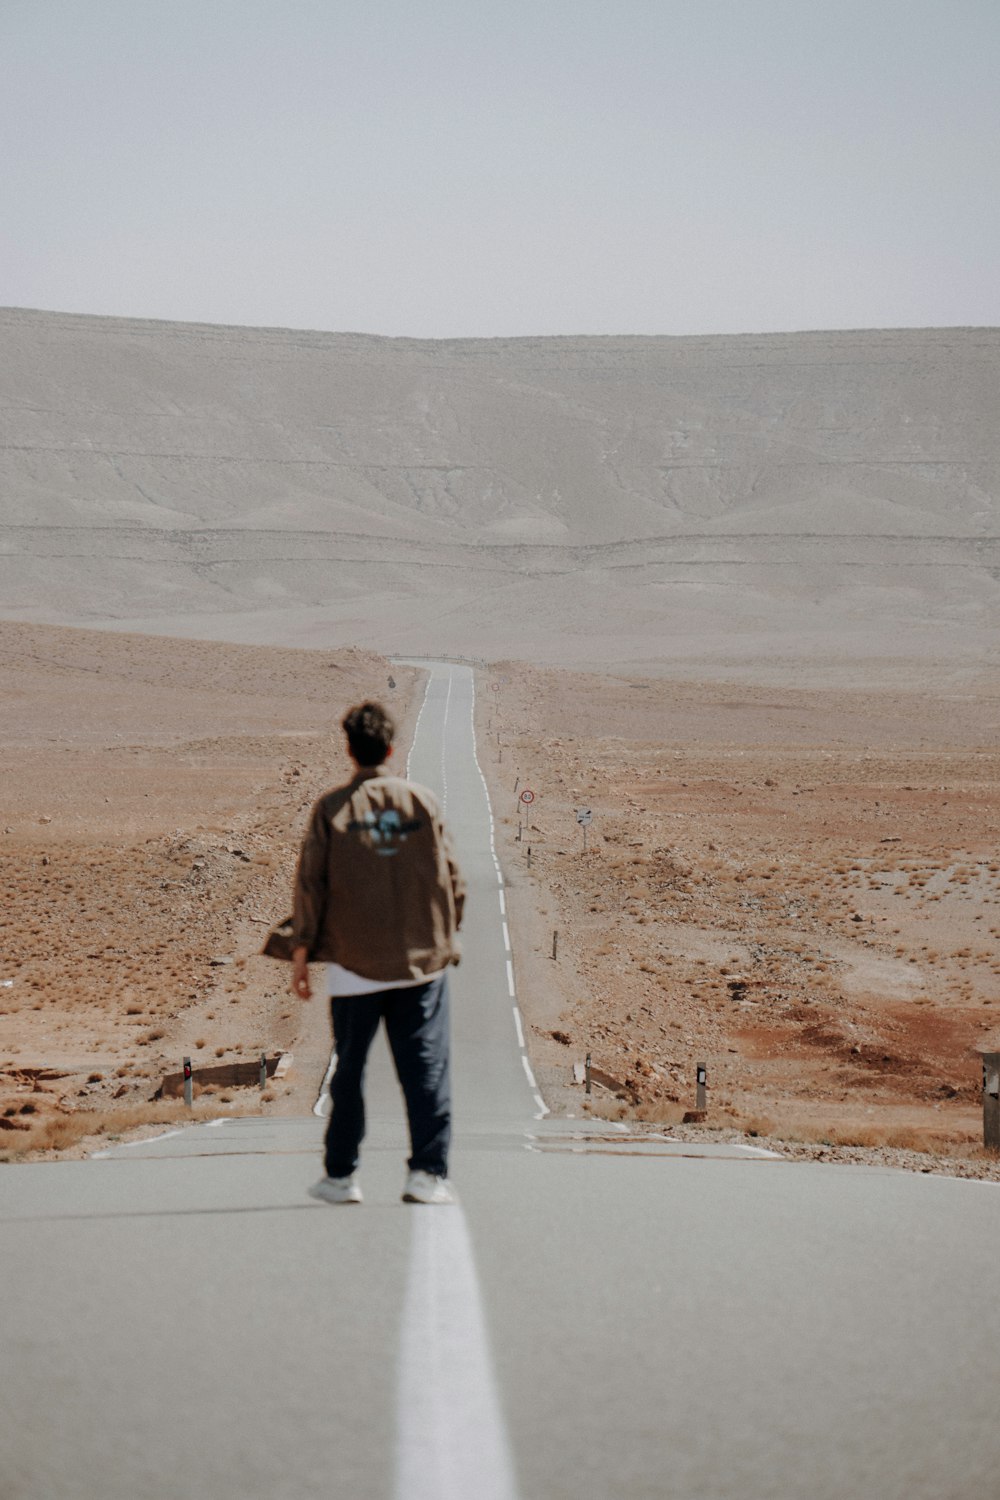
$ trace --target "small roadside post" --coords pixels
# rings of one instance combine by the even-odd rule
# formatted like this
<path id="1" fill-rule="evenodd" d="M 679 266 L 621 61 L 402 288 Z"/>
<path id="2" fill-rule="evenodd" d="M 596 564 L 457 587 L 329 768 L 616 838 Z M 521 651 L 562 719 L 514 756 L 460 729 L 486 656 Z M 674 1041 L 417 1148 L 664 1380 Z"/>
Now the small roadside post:
<path id="1" fill-rule="evenodd" d="M 526 786 L 520 793 L 519 797 L 518 814 L 518 840 L 520 841 L 522 837 L 521 813 L 522 807 L 526 809 L 532 804 L 535 799 L 535 792 Z"/>
<path id="2" fill-rule="evenodd" d="M 583 852 L 586 853 L 587 849 L 587 829 L 592 820 L 592 811 L 588 808 L 581 808 L 576 810 L 576 822 L 581 826 L 583 835 Z"/>
<path id="3" fill-rule="evenodd" d="M 183 1062 L 183 1086 L 184 1102 L 186 1106 L 190 1108 L 193 1104 L 193 1085 L 192 1066 L 190 1057 L 184 1057 Z"/>
<path id="4" fill-rule="evenodd" d="M 262 1092 L 266 1089 L 267 1083 L 267 1071 L 266 1054 L 262 1052 L 260 1057 L 259 1085 Z"/>
<path id="5" fill-rule="evenodd" d="M 1000 1151 L 1000 1052 L 982 1053 L 983 1067 L 983 1133 L 984 1147 L 988 1150 Z"/>
<path id="6" fill-rule="evenodd" d="M 585 1094 L 591 1095 L 591 1055 L 588 1051 L 586 1055 L 585 1066 Z"/>
<path id="7" fill-rule="evenodd" d="M 707 1112 L 706 1088 L 707 1084 L 707 1067 L 705 1063 L 697 1063 L 696 1068 L 696 1104 L 694 1109 L 685 1111 L 682 1120 L 684 1124 L 704 1122 Z"/>

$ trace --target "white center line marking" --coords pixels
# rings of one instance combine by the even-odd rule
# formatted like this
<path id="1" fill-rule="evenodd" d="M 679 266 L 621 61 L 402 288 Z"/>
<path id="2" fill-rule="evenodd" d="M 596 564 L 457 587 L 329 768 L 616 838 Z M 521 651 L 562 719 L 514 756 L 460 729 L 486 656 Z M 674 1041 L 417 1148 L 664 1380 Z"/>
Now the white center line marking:
<path id="1" fill-rule="evenodd" d="M 524 1050 L 525 1042 L 521 1018 L 518 1005 L 512 1007 L 519 1047 Z"/>
<path id="2" fill-rule="evenodd" d="M 498 1398 L 469 1233 L 461 1207 L 418 1207 L 411 1210 L 413 1233 L 402 1328 L 398 1385 L 398 1427 L 395 1500 L 518 1500 L 507 1436 Z"/>
<path id="3" fill-rule="evenodd" d="M 515 987 L 513 968 L 511 960 L 507 959 L 506 963 L 508 987 L 510 996 L 513 998 L 516 992 Z"/>

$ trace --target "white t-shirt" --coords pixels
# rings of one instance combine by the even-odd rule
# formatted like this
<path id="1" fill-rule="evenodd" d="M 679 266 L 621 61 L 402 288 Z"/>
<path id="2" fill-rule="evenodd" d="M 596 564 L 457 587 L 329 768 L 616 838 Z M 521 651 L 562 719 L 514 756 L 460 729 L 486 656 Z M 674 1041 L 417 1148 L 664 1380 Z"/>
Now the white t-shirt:
<path id="1" fill-rule="evenodd" d="M 444 970 L 418 978 L 395 981 L 372 980 L 357 974 L 336 963 L 330 963 L 326 965 L 327 990 L 329 997 L 343 997 L 369 994 L 381 991 L 409 988 L 425 984 L 439 977 Z"/>

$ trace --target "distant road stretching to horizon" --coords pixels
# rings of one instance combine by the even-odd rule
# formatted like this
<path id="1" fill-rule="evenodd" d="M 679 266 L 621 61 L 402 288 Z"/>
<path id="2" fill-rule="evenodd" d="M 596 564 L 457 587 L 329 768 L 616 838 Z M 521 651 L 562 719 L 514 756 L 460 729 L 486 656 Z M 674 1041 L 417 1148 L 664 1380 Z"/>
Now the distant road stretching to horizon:
<path id="1" fill-rule="evenodd" d="M 531 1071 L 517 995 L 517 932 L 510 932 L 486 789 L 474 752 L 472 671 L 462 665 L 432 665 L 411 758 L 411 774 L 442 795 L 470 886 L 464 961 L 454 975 L 456 1139 L 453 1168 L 460 1206 L 416 1209 L 399 1203 L 406 1144 L 401 1104 L 383 1045 L 372 1059 L 362 1209 L 330 1209 L 304 1196 L 319 1170 L 318 1118 L 219 1120 L 80 1160 L 4 1167 L 0 1219 L 2 1447 L 0 1493 L 8 1500 L 166 1500 L 182 1493 L 224 1500 L 726 1500 L 964 1500 L 995 1493 L 1000 1456 L 994 1397 L 1000 1369 L 1000 1189 L 992 1184 L 863 1168 L 794 1163 L 738 1147 L 694 1146 L 546 1113 Z"/>

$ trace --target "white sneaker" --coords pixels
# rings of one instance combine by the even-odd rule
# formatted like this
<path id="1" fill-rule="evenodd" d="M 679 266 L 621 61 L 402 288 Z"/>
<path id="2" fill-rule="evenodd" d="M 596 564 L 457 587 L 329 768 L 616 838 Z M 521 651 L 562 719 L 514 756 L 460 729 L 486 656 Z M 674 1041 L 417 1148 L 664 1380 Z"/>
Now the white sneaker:
<path id="1" fill-rule="evenodd" d="M 362 1192 L 355 1173 L 347 1177 L 335 1177 L 325 1176 L 308 1189 L 309 1197 L 332 1204 L 357 1204 L 362 1202 Z"/>
<path id="2" fill-rule="evenodd" d="M 426 1204 L 451 1204 L 456 1201 L 448 1178 L 417 1170 L 409 1172 L 402 1196 L 402 1202 Z"/>

